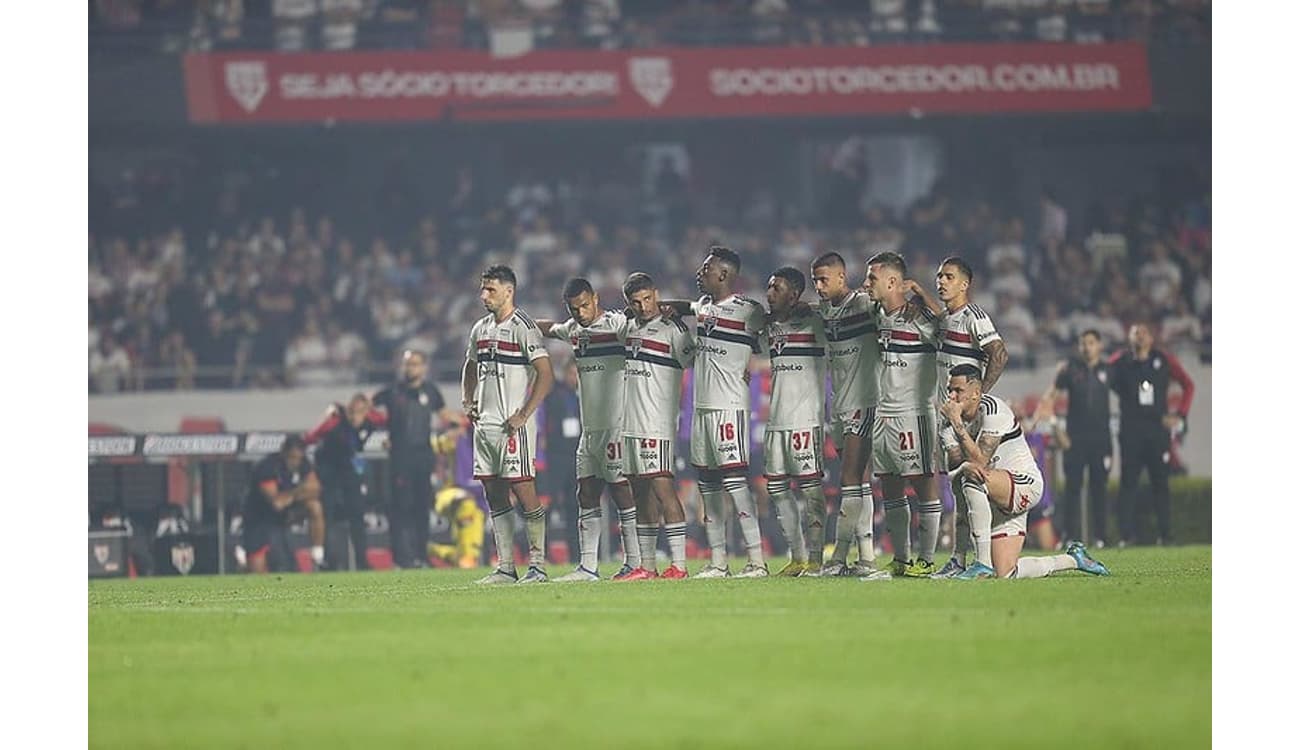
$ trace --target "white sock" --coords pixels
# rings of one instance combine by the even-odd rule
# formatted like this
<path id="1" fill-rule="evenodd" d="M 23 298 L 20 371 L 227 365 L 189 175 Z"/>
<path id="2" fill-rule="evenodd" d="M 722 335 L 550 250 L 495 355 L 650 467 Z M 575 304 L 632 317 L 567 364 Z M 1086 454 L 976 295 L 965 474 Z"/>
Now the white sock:
<path id="1" fill-rule="evenodd" d="M 847 560 L 848 551 L 856 535 L 856 527 L 860 520 L 863 502 L 862 485 L 846 485 L 841 487 L 841 503 L 837 523 L 835 544 L 831 559 L 842 562 Z"/>
<path id="2" fill-rule="evenodd" d="M 991 532 L 992 510 L 985 485 L 964 479 L 958 485 L 967 507 L 970 543 L 974 546 L 976 561 L 992 568 L 991 551 Z"/>
<path id="3" fill-rule="evenodd" d="M 319 545 L 312 545 L 310 549 L 310 554 L 312 559 L 315 564 L 319 565 L 324 562 L 324 547 Z"/>
<path id="4" fill-rule="evenodd" d="M 535 509 L 524 513 L 526 535 L 529 547 L 529 567 L 545 567 L 545 555 L 546 509 L 543 505 Z"/>
<path id="5" fill-rule="evenodd" d="M 800 480 L 798 487 L 805 500 L 804 512 L 806 545 L 808 552 L 808 560 L 820 566 L 823 562 L 826 514 L 826 503 L 824 490 L 820 481 L 815 479 Z"/>
<path id="6" fill-rule="evenodd" d="M 874 500 L 869 483 L 861 485 L 859 495 L 861 499 L 861 506 L 857 522 L 854 529 L 854 534 L 858 547 L 860 561 L 874 564 L 875 557 L 874 540 Z"/>
<path id="7" fill-rule="evenodd" d="M 699 488 L 705 509 L 705 527 L 711 555 L 711 565 L 720 568 L 727 567 L 725 505 L 721 484 L 700 481 Z"/>
<path id="8" fill-rule="evenodd" d="M 641 558 L 636 528 L 636 507 L 618 510 L 621 537 L 625 564 L 634 569 L 641 566 Z"/>
<path id="9" fill-rule="evenodd" d="M 1018 560 L 1016 567 L 1008 577 L 1025 579 L 1046 577 L 1055 572 L 1077 569 L 1077 562 L 1069 555 L 1062 554 L 1058 555 L 1037 557 L 1023 557 Z"/>
<path id="10" fill-rule="evenodd" d="M 968 554 L 973 548 L 972 534 L 968 506 L 962 487 L 963 482 L 959 480 L 952 482 L 952 487 L 955 503 L 954 551 L 952 556 L 964 567 L 967 563 Z"/>
<path id="11" fill-rule="evenodd" d="M 729 477 L 723 480 L 723 490 L 731 496 L 738 516 L 742 538 L 747 550 L 749 564 L 764 565 L 761 535 L 756 505 L 749 489 L 748 480 L 744 477 Z"/>
<path id="12" fill-rule="evenodd" d="M 639 544 L 641 561 L 640 566 L 652 572 L 657 570 L 656 550 L 657 546 L 658 530 L 657 526 L 638 524 L 636 528 Z"/>
<path id="13" fill-rule="evenodd" d="M 578 533 L 580 558 L 579 565 L 589 571 L 596 572 L 598 564 L 598 550 L 600 535 L 600 525 L 603 515 L 601 507 L 587 509 L 579 508 L 578 519 Z"/>
<path id="14" fill-rule="evenodd" d="M 800 521 L 795 499 L 785 479 L 768 481 L 769 494 L 779 522 L 790 550 L 791 560 L 795 562 L 806 562 L 808 553 L 800 526 Z"/>
<path id="15" fill-rule="evenodd" d="M 664 533 L 667 540 L 672 565 L 684 571 L 686 570 L 686 523 L 667 523 L 663 524 Z"/>
<path id="16" fill-rule="evenodd" d="M 502 510 L 492 511 L 491 515 L 493 531 L 493 537 L 496 547 L 499 560 L 497 568 L 504 572 L 511 573 L 515 571 L 513 540 L 513 527 L 510 516 L 514 508 L 507 508 Z"/>
<path id="17" fill-rule="evenodd" d="M 942 514 L 942 504 L 937 498 L 926 502 L 918 503 L 919 520 L 918 549 L 918 557 L 922 560 L 932 563 L 937 546 Z"/>
<path id="18" fill-rule="evenodd" d="M 910 530 L 911 514 L 906 497 L 892 500 L 888 499 L 884 500 L 884 505 L 886 517 L 886 527 L 889 533 L 894 549 L 894 559 L 903 562 L 911 562 L 911 551 Z"/>

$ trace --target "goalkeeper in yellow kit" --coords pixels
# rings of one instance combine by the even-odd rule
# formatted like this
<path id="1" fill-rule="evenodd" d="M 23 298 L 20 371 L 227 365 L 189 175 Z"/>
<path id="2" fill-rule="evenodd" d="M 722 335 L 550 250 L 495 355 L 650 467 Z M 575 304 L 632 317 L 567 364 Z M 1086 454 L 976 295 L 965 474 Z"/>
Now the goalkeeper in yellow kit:
<path id="1" fill-rule="evenodd" d="M 453 485 L 440 488 L 434 495 L 433 505 L 436 513 L 449 521 L 453 544 L 429 542 L 427 550 L 429 556 L 434 557 L 461 568 L 474 568 L 480 566 L 485 532 L 485 515 L 474 494 L 458 486 Z M 435 453 L 442 455 L 454 455 L 459 435 L 444 434 L 433 437 L 431 441 Z"/>

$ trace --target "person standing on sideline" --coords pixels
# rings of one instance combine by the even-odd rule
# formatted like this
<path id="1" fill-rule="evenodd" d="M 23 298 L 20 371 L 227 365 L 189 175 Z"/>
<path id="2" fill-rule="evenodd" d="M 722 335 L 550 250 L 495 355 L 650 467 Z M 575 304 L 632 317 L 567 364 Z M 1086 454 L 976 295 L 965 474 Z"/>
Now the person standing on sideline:
<path id="1" fill-rule="evenodd" d="M 389 433 L 388 445 L 391 486 L 389 522 L 394 566 L 423 568 L 430 567 L 426 557 L 429 529 L 429 515 L 433 494 L 431 477 L 435 461 L 431 441 L 435 418 L 453 422 L 455 416 L 448 411 L 437 387 L 426 379 L 427 359 L 423 352 L 407 349 L 402 354 L 402 380 L 376 393 L 373 399 L 374 406 L 385 410 Z"/>
<path id="2" fill-rule="evenodd" d="M 1172 431 L 1179 429 L 1186 418 L 1194 395 L 1194 384 L 1177 359 L 1171 354 L 1154 346 L 1154 338 L 1148 323 L 1135 323 L 1129 330 L 1129 348 L 1116 353 L 1110 359 L 1110 388 L 1120 396 L 1120 429 L 1119 434 L 1121 465 L 1119 516 L 1121 539 L 1126 544 L 1136 543 L 1139 515 L 1144 521 L 1151 506 L 1154 506 L 1158 529 L 1157 544 L 1172 543 L 1168 477 Z M 1152 487 L 1148 494 L 1139 496 L 1136 490 L 1142 470 L 1147 472 Z M 1170 409 L 1168 399 L 1171 380 L 1180 386 L 1181 398 L 1177 406 Z"/>
<path id="3" fill-rule="evenodd" d="M 1107 364 L 1103 359 L 1100 333 L 1093 328 L 1081 332 L 1078 341 L 1078 355 L 1061 364 L 1053 382 L 1040 399 L 1034 419 L 1039 422 L 1055 423 L 1055 402 L 1062 393 L 1069 393 L 1065 430 L 1056 430 L 1064 457 L 1065 489 L 1056 515 L 1059 531 L 1066 539 L 1081 539 L 1103 548 L 1106 543 L 1108 518 L 1107 489 L 1113 459 L 1110 420 L 1110 377 Z M 1082 532 L 1083 509 L 1081 504 L 1084 473 L 1087 473 L 1090 532 L 1086 537 Z"/>
<path id="4" fill-rule="evenodd" d="M 547 581 L 545 566 L 546 510 L 538 497 L 535 479 L 536 433 L 534 414 L 552 388 L 555 375 L 537 323 L 515 304 L 516 275 L 507 265 L 491 265 L 481 274 L 480 298 L 488 314 L 475 323 L 470 332 L 462 378 L 462 402 L 474 425 L 474 476 L 483 483 L 493 520 L 493 532 L 499 558 L 497 569 L 477 582 L 481 584 L 539 583 Z M 512 510 L 512 493 L 522 508 L 529 547 L 529 571 L 521 578 L 516 574 L 513 556 L 512 526 L 503 520 Z"/>
<path id="5" fill-rule="evenodd" d="M 362 452 L 372 432 L 387 425 L 386 415 L 372 410 L 371 400 L 363 393 L 356 393 L 347 406 L 332 404 L 322 422 L 305 435 L 307 445 L 319 444 L 315 458 L 328 520 L 342 519 L 348 525 L 356 569 L 368 570 L 366 525 L 364 520 L 365 504 L 365 459 Z M 347 560 L 329 559 L 332 568 L 347 569 Z"/>

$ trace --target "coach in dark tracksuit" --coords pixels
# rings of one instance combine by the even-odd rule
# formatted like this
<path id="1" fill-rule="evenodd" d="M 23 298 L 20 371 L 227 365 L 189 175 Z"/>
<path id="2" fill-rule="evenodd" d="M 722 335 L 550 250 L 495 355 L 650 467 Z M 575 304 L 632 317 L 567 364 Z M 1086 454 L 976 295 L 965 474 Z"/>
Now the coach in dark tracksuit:
<path id="1" fill-rule="evenodd" d="M 1137 540 L 1137 519 L 1139 511 L 1144 518 L 1153 504 L 1159 529 L 1157 543 L 1171 543 L 1169 486 L 1168 482 L 1171 433 L 1186 417 L 1193 397 L 1194 385 L 1176 358 L 1164 351 L 1154 348 L 1152 333 L 1146 324 L 1131 326 L 1129 334 L 1130 347 L 1114 355 L 1110 361 L 1110 385 L 1120 398 L 1120 449 L 1121 453 L 1120 530 L 1124 541 L 1132 543 Z M 1181 387 L 1181 402 L 1172 410 L 1168 403 L 1170 380 L 1176 381 Z M 1137 490 L 1140 473 L 1146 469 L 1152 488 L 1148 494 L 1139 496 Z"/>
<path id="2" fill-rule="evenodd" d="M 1108 365 L 1102 356 L 1102 343 L 1098 331 L 1090 329 L 1079 335 L 1078 354 L 1059 368 L 1053 383 L 1040 401 L 1040 418 L 1052 415 L 1056 397 L 1064 392 L 1069 394 L 1066 429 L 1061 443 L 1064 453 L 1065 492 L 1055 510 L 1060 533 L 1067 539 L 1078 539 L 1105 546 L 1108 524 L 1107 491 L 1113 455 L 1110 421 L 1110 393 Z M 1083 540 L 1081 499 L 1085 472 L 1087 472 L 1090 540 Z"/>
<path id="3" fill-rule="evenodd" d="M 356 394 L 346 408 L 339 404 L 333 405 L 322 422 L 307 434 L 305 439 L 308 444 L 319 444 L 315 457 L 327 517 L 332 525 L 335 520 L 346 520 L 356 560 L 356 569 L 368 570 L 364 483 L 365 460 L 361 452 L 373 431 L 386 425 L 387 415 L 372 410 L 370 399 L 364 394 Z M 347 566 L 346 555 L 343 560 L 331 559 L 331 566 L 342 570 Z"/>
<path id="4" fill-rule="evenodd" d="M 429 517 L 433 496 L 431 477 L 435 464 L 431 439 L 434 422 L 444 410 L 445 404 L 436 386 L 425 379 L 427 364 L 425 355 L 408 349 L 403 355 L 403 380 L 375 394 L 374 407 L 386 409 L 389 432 L 389 448 L 391 483 L 389 523 L 394 564 L 400 567 L 428 567 L 427 547 L 429 534 Z"/>

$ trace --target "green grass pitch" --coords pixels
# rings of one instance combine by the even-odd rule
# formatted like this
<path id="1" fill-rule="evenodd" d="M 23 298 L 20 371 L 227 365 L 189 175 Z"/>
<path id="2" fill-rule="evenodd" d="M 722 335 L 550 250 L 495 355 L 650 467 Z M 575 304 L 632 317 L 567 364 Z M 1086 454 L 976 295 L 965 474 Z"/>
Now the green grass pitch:
<path id="1" fill-rule="evenodd" d="M 509 748 L 806 748 L 861 747 L 1131 748 L 1209 746 L 1211 724 L 1211 549 L 1207 547 L 1099 551 L 1114 574 L 1102 580 L 1071 571 L 1045 580 L 965 582 L 917 580 L 787 579 L 573 584 L 488 588 L 467 585 L 481 570 L 91 581 L 88 589 L 89 743 L 92 747 L 332 748 L 336 747 Z"/>

